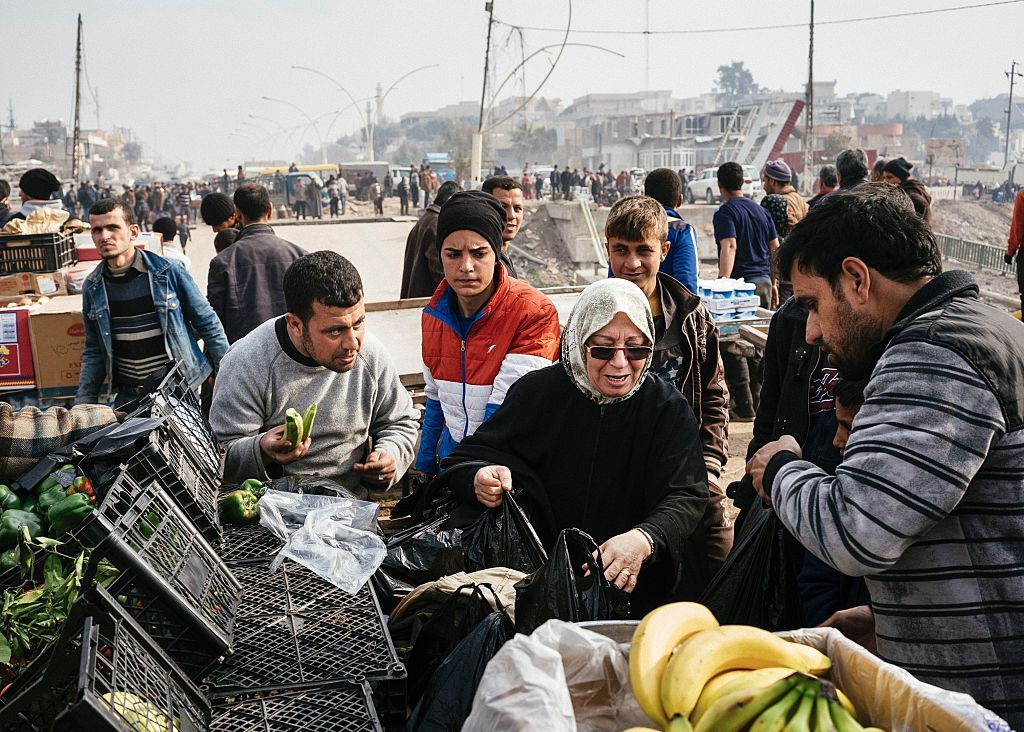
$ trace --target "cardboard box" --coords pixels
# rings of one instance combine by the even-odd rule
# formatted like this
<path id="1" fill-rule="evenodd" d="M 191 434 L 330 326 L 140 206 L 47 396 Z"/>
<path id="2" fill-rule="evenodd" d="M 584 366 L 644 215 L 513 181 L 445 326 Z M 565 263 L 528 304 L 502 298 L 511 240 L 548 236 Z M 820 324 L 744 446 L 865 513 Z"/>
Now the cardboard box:
<path id="1" fill-rule="evenodd" d="M 0 390 L 16 390 L 33 388 L 35 383 L 29 323 L 30 317 L 30 309 L 25 307 L 0 310 Z"/>
<path id="2" fill-rule="evenodd" d="M 25 295 L 33 295 L 54 297 L 68 294 L 65 269 L 49 273 L 22 273 L 0 276 L 0 298 L 15 298 Z"/>
<path id="3" fill-rule="evenodd" d="M 82 296 L 57 297 L 33 308 L 29 320 L 36 385 L 41 389 L 78 387 L 82 357 L 85 341 L 85 333 L 82 315 Z"/>

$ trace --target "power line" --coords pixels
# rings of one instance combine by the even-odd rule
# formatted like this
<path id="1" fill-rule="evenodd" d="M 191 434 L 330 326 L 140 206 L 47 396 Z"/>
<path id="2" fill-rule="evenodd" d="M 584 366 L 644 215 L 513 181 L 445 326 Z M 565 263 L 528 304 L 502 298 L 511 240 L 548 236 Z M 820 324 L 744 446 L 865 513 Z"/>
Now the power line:
<path id="1" fill-rule="evenodd" d="M 573 33 L 608 35 L 686 35 L 739 32 L 806 28 L 805 22 L 756 26 L 668 30 L 626 30 L 572 29 Z M 926 10 L 871 16 L 820 21 L 816 22 L 816 26 L 836 25 L 938 14 L 966 10 L 993 7 L 1020 3 L 1024 0 L 998 0 L 994 2 L 982 3 Z M 512 24 L 496 18 L 493 22 L 523 30 L 559 32 L 564 34 L 564 28 L 528 26 Z"/>

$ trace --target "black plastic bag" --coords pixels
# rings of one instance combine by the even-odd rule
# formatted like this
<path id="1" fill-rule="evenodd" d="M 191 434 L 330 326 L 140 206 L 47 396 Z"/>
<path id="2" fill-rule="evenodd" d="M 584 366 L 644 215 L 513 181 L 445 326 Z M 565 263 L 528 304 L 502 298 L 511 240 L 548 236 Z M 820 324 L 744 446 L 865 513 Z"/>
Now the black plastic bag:
<path id="1" fill-rule="evenodd" d="M 601 620 L 627 619 L 629 615 L 629 595 L 606 580 L 599 550 L 592 537 L 578 529 L 570 528 L 562 531 L 557 538 L 549 560 L 544 566 L 516 584 L 516 625 L 518 632 L 529 634 L 549 619 L 558 619 L 571 622 Z M 590 572 L 584 575 L 584 566 Z"/>
<path id="2" fill-rule="evenodd" d="M 797 579 L 799 568 L 793 561 L 803 554 L 772 509 L 764 507 L 759 500 L 750 503 L 732 551 L 706 589 L 701 600 L 714 614 L 721 624 L 740 624 L 751 625 L 771 631 L 789 630 L 803 627 L 803 616 Z"/>
<path id="3" fill-rule="evenodd" d="M 533 527 L 522 509 L 509 492 L 505 494 L 501 506 L 487 511 L 463 533 L 462 541 L 465 553 L 465 566 L 467 573 L 494 567 L 505 567 L 526 573 L 536 572 L 547 560 L 547 555 Z"/>
<path id="4" fill-rule="evenodd" d="M 161 418 L 129 418 L 109 431 L 104 431 L 101 436 L 91 435 L 75 446 L 87 453 L 80 464 L 98 491 L 115 477 L 120 474 L 119 466 L 138 453 L 147 442 L 151 433 L 162 426 L 165 420 Z"/>
<path id="5" fill-rule="evenodd" d="M 487 665 L 505 643 L 515 635 L 515 627 L 505 611 L 493 612 L 482 620 L 470 634 L 459 643 L 438 668 L 405 726 L 405 730 L 423 732 L 460 731 L 471 711 L 474 697 Z"/>
<path id="6" fill-rule="evenodd" d="M 388 552 L 380 568 L 390 577 L 414 587 L 465 570 L 463 542 L 463 533 L 458 529 L 441 529 L 446 517 L 440 516 L 431 521 L 411 527 L 390 537 L 386 542 Z"/>
<path id="7" fill-rule="evenodd" d="M 422 627 L 407 658 L 407 696 L 410 707 L 418 702 L 436 670 L 462 640 L 468 636 L 494 609 L 486 598 L 484 592 L 489 591 L 494 599 L 494 606 L 501 608 L 502 603 L 489 584 L 466 584 L 457 589 Z M 463 589 L 469 589 L 469 593 L 463 593 Z"/>

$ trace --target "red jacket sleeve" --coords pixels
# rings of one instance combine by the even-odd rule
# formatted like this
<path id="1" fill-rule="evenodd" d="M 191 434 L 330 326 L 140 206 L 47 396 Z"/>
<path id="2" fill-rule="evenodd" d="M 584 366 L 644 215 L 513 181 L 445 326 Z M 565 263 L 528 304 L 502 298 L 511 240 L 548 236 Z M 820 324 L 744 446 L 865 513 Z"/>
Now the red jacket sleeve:
<path id="1" fill-rule="evenodd" d="M 1021 248 L 1024 241 L 1024 188 L 1016 196 L 1012 217 L 1006 253 L 1012 256 Z"/>

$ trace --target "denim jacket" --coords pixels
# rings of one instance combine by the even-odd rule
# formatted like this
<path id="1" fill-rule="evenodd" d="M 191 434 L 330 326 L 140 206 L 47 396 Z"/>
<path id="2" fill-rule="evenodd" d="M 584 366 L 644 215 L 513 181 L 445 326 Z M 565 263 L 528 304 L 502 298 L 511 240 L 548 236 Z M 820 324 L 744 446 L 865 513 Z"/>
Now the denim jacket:
<path id="1" fill-rule="evenodd" d="M 145 261 L 156 311 L 161 324 L 169 357 L 183 365 L 185 375 L 192 386 L 197 386 L 209 377 L 228 349 L 228 343 L 219 319 L 184 266 L 149 252 L 140 251 Z M 83 289 L 83 318 L 85 330 L 85 345 L 82 357 L 82 366 L 76 403 L 95 403 L 110 400 L 115 385 L 108 383 L 106 394 L 100 395 L 104 380 L 113 374 L 113 362 L 110 314 L 101 264 L 86 278 Z M 207 353 L 203 355 L 196 338 L 203 339 Z"/>

